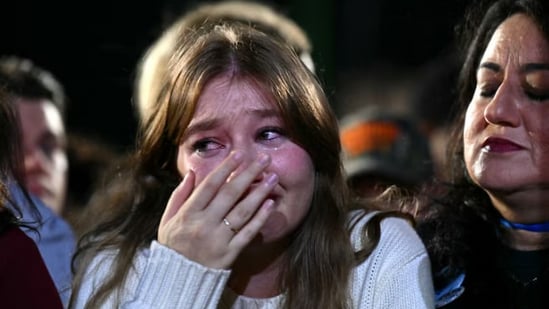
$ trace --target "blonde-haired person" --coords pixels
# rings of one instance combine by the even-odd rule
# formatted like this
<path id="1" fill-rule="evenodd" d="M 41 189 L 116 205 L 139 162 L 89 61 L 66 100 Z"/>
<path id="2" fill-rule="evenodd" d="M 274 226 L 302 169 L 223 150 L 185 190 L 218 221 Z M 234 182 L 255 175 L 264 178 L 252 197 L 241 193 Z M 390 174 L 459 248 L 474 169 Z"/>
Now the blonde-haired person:
<path id="1" fill-rule="evenodd" d="M 140 121 L 145 121 L 153 114 L 158 112 L 154 103 L 162 90 L 164 75 L 166 73 L 170 52 L 176 44 L 183 30 L 199 27 L 206 22 L 221 21 L 241 22 L 252 26 L 271 35 L 279 37 L 292 47 L 306 65 L 314 72 L 315 68 L 312 56 L 312 45 L 306 33 L 296 22 L 267 4 L 250 1 L 229 0 L 216 3 L 208 3 L 202 4 L 184 13 L 173 22 L 169 26 L 162 34 L 146 51 L 138 63 L 136 76 L 134 97 L 137 116 Z"/>
<path id="2" fill-rule="evenodd" d="M 78 269 L 72 297 L 72 308 L 318 308 L 433 308 L 434 297 L 429 262 L 425 248 L 406 216 L 398 213 L 373 211 L 364 205 L 353 203 L 343 175 L 337 120 L 319 83 L 294 52 L 279 40 L 242 24 L 206 25 L 183 36 L 172 51 L 163 91 L 157 102 L 159 111 L 141 128 L 139 145 L 129 171 L 119 175 L 118 196 L 113 197 L 113 214 L 94 231 L 82 239 L 76 258 Z"/>

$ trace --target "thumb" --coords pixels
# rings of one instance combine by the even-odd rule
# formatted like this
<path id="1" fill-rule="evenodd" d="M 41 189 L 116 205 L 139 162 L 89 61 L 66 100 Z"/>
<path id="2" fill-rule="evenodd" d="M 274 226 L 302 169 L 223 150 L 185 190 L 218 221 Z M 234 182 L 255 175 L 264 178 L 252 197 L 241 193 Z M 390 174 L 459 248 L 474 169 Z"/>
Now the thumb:
<path id="1" fill-rule="evenodd" d="M 191 193 L 194 187 L 195 175 L 193 171 L 189 171 L 184 177 L 180 184 L 176 187 L 172 193 L 162 216 L 160 223 L 161 226 L 171 219 L 177 212 Z"/>

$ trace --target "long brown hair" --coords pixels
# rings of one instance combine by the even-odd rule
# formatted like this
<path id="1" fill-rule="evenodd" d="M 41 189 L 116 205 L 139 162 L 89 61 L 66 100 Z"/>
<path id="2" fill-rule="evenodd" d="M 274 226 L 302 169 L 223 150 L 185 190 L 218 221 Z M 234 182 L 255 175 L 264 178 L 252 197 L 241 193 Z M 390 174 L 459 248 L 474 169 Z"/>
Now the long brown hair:
<path id="1" fill-rule="evenodd" d="M 11 99 L 7 91 L 0 84 L 0 233 L 13 225 L 24 226 L 36 232 L 36 228 L 32 224 L 40 221 L 41 217 L 35 205 L 27 191 L 20 185 L 24 183 L 24 175 L 22 158 L 20 125 L 17 116 L 15 106 L 8 101 Z M 23 198 L 20 202 L 26 205 L 21 205 L 15 201 L 10 192 L 17 190 L 22 194 Z M 21 207 L 29 207 L 32 217 L 24 219 L 27 221 L 21 221 L 22 213 Z M 11 185 L 18 188 L 10 188 Z"/>
<path id="2" fill-rule="evenodd" d="M 349 227 L 347 221 L 350 201 L 340 158 L 341 149 L 337 121 L 326 96 L 316 78 L 287 46 L 277 40 L 249 27 L 235 24 L 209 24 L 200 29 L 181 33 L 178 46 L 172 51 L 164 86 L 155 103 L 152 117 L 140 127 L 138 150 L 125 172 L 121 172 L 116 181 L 117 193 L 111 195 L 110 206 L 117 205 L 108 212 L 108 219 L 80 241 L 77 257 L 78 264 L 83 266 L 76 275 L 73 295 L 77 295 L 85 267 L 98 251 L 117 249 L 112 275 L 100 285 L 86 307 L 98 307 L 115 290 L 119 291 L 131 266 L 131 261 L 138 250 L 147 247 L 156 237 L 161 216 L 171 193 L 181 179 L 176 167 L 177 148 L 192 117 L 203 88 L 212 78 L 230 70 L 234 75 L 255 79 L 272 95 L 288 130 L 288 135 L 306 150 L 311 157 L 316 171 L 315 188 L 311 209 L 288 248 L 286 268 L 281 275 L 280 284 L 286 296 L 284 308 L 349 308 L 348 285 L 351 270 L 356 265 L 359 254 L 355 255 L 349 239 Z M 360 260 L 369 255 L 361 251 Z"/>

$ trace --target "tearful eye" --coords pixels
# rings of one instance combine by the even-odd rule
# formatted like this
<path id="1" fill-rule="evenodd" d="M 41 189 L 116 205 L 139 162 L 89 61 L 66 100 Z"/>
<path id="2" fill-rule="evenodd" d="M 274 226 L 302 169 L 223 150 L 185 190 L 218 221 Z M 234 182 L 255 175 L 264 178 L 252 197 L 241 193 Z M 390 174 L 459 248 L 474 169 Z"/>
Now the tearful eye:
<path id="1" fill-rule="evenodd" d="M 486 98 L 490 98 L 494 96 L 497 90 L 497 88 L 482 88 L 484 89 L 480 89 L 479 94 L 482 97 Z"/>
<path id="2" fill-rule="evenodd" d="M 526 94 L 530 99 L 536 101 L 541 101 L 539 102 L 549 99 L 549 93 L 543 92 L 541 92 L 527 91 Z"/>
<path id="3" fill-rule="evenodd" d="M 282 136 L 283 136 L 282 131 L 281 129 L 277 128 L 270 128 L 262 130 L 259 134 L 259 139 L 268 141 L 273 140 Z"/>
<path id="4" fill-rule="evenodd" d="M 203 139 L 205 140 L 200 140 L 192 144 L 192 150 L 197 153 L 202 154 L 212 151 L 220 149 L 224 146 L 212 140 L 208 139 Z"/>
<path id="5" fill-rule="evenodd" d="M 493 97 L 493 96 L 495 93 L 495 91 L 481 91 L 480 94 L 481 97 L 488 98 Z"/>
<path id="6" fill-rule="evenodd" d="M 492 74 L 488 74 L 486 69 L 481 71 L 483 72 L 477 79 L 476 89 L 475 91 L 480 97 L 485 98 L 491 98 L 495 96 L 502 82 L 502 80 Z"/>

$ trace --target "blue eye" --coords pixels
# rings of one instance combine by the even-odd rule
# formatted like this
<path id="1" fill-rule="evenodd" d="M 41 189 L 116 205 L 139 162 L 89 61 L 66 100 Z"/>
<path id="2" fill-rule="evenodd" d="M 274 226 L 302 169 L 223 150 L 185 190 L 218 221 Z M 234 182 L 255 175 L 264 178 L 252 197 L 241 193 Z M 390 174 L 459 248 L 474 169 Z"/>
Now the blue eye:
<path id="1" fill-rule="evenodd" d="M 282 129 L 278 128 L 267 128 L 262 130 L 261 130 L 258 137 L 260 140 L 264 140 L 269 141 L 276 139 L 284 135 L 282 132 Z"/>

